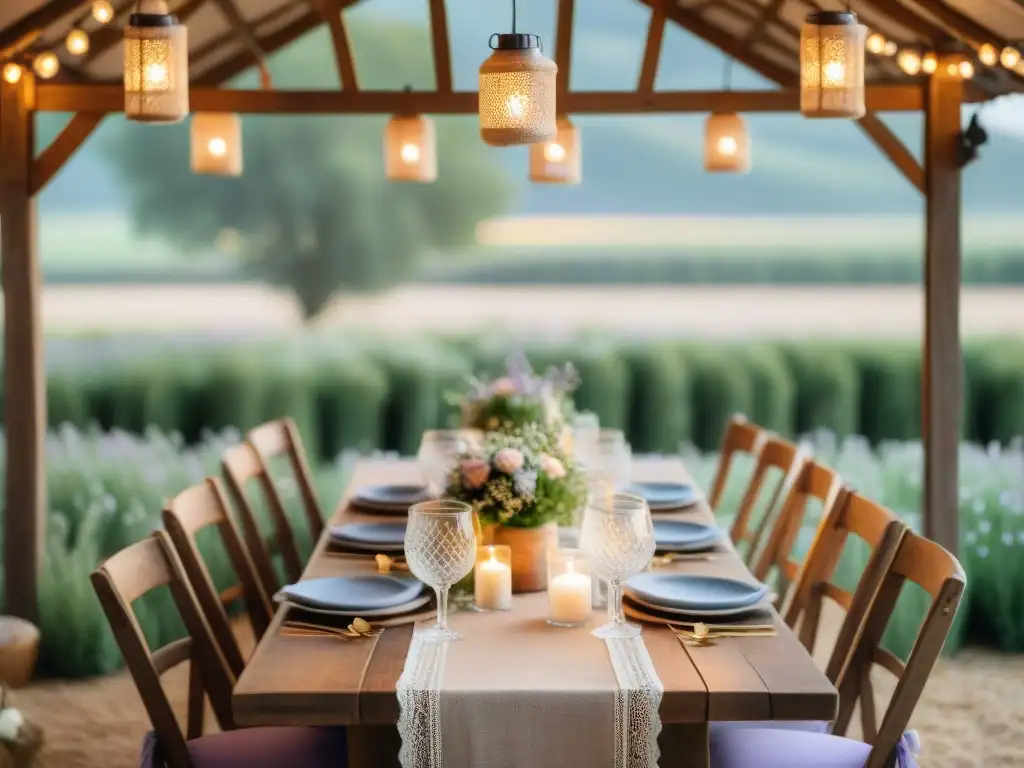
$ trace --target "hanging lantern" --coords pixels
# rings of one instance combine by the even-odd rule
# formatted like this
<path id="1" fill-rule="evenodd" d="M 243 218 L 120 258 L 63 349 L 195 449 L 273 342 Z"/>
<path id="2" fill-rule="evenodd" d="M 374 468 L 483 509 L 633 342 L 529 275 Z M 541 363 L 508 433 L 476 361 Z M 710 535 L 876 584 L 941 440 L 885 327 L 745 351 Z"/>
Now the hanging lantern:
<path id="1" fill-rule="evenodd" d="M 14 62 L 8 62 L 3 66 L 2 74 L 4 81 L 12 85 L 18 82 L 22 75 L 23 71 L 21 66 Z"/>
<path id="2" fill-rule="evenodd" d="M 492 41 L 497 37 L 497 44 L 491 46 L 494 52 L 481 66 L 479 72 L 479 114 L 481 138 L 490 146 L 506 146 L 538 143 L 554 139 L 556 135 L 556 83 L 557 65 L 541 53 L 539 37 L 534 34 L 492 34 Z"/>
<path id="3" fill-rule="evenodd" d="M 394 181 L 416 182 L 427 183 L 437 181 L 437 162 L 436 139 L 433 121 L 428 117 L 420 115 L 396 115 L 391 117 L 385 129 L 384 136 L 385 173 L 387 179 Z"/>
<path id="4" fill-rule="evenodd" d="M 577 184 L 581 183 L 581 149 L 580 132 L 567 117 L 563 117 L 556 120 L 556 136 L 551 140 L 529 145 L 529 180 L 534 183 Z"/>
<path id="5" fill-rule="evenodd" d="M 866 113 L 864 78 L 866 28 L 858 23 L 855 13 L 822 11 L 810 14 L 801 30 L 801 112 L 807 117 L 841 117 L 860 118 Z"/>
<path id="6" fill-rule="evenodd" d="M 241 122 L 238 115 L 233 113 L 196 113 L 191 120 L 191 168 L 194 173 L 201 174 L 232 176 L 241 176 L 243 167 L 241 133 Z"/>
<path id="7" fill-rule="evenodd" d="M 90 42 L 88 34 L 83 30 L 79 28 L 73 28 L 67 35 L 65 41 L 66 50 L 73 55 L 84 55 L 89 49 Z"/>
<path id="8" fill-rule="evenodd" d="M 45 51 L 34 58 L 33 63 L 33 68 L 36 74 L 42 79 L 51 79 L 57 74 L 60 68 L 60 63 L 56 54 L 51 51 Z"/>
<path id="9" fill-rule="evenodd" d="M 170 13 L 164 0 L 141 0 L 124 31 L 124 62 L 125 116 L 129 119 L 142 122 L 179 122 L 187 116 L 189 109 L 188 54 L 187 29 Z"/>
<path id="10" fill-rule="evenodd" d="M 749 137 L 742 117 L 733 113 L 712 113 L 705 122 L 704 163 L 705 170 L 709 172 L 731 172 L 746 173 L 750 167 L 750 156 Z"/>
<path id="11" fill-rule="evenodd" d="M 114 11 L 111 3 L 107 0 L 95 0 L 92 5 L 91 12 L 94 19 L 101 24 L 109 23 L 113 19 Z"/>

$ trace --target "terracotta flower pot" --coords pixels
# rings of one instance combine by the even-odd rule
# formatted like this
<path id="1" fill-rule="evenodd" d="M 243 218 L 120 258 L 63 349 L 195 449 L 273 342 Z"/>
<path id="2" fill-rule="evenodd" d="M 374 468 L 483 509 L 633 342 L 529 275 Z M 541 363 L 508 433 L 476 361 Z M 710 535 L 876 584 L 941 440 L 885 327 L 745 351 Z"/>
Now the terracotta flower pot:
<path id="1" fill-rule="evenodd" d="M 35 668 L 40 640 L 39 630 L 31 623 L 22 619 L 10 616 L 0 616 L 0 680 L 12 688 L 21 688 L 30 680 Z"/>
<path id="2" fill-rule="evenodd" d="M 507 545 L 511 548 L 512 589 L 514 593 L 537 592 L 547 590 L 547 550 L 558 547 L 558 528 L 556 523 L 548 523 L 535 528 L 524 528 L 497 526 L 491 530 L 491 543 L 497 545 Z"/>

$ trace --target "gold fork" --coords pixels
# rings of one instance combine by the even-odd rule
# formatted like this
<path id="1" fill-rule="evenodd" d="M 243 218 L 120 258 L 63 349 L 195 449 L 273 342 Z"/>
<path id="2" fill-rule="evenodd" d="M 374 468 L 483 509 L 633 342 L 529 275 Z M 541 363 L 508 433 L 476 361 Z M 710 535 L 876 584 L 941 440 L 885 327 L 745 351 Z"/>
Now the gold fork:
<path id="1" fill-rule="evenodd" d="M 669 625 L 673 633 L 683 644 L 708 645 L 712 640 L 727 637 L 761 637 L 774 636 L 778 633 L 774 628 L 766 629 L 738 631 L 734 630 L 725 630 L 711 631 L 705 624 L 697 623 L 693 631 L 682 629 Z"/>
<path id="2" fill-rule="evenodd" d="M 384 628 L 373 628 L 371 624 L 360 618 L 355 618 L 347 628 L 332 627 L 299 621 L 286 621 L 282 626 L 282 634 L 297 636 L 328 635 L 349 638 L 372 637 L 382 633 Z"/>

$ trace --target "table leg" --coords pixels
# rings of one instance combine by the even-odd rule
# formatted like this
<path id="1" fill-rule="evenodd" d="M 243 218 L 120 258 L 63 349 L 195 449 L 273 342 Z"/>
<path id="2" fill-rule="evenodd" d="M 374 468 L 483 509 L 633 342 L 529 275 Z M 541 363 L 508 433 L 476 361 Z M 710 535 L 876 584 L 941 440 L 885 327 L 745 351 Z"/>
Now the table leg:
<path id="1" fill-rule="evenodd" d="M 687 723 L 685 724 L 664 724 L 659 739 L 659 746 L 661 753 L 659 764 L 667 768 L 709 768 L 710 762 L 708 739 L 708 723 Z"/>
<path id="2" fill-rule="evenodd" d="M 399 752 L 401 743 L 396 726 L 391 725 L 382 725 L 378 726 L 350 726 L 347 730 L 349 768 L 399 768 Z"/>

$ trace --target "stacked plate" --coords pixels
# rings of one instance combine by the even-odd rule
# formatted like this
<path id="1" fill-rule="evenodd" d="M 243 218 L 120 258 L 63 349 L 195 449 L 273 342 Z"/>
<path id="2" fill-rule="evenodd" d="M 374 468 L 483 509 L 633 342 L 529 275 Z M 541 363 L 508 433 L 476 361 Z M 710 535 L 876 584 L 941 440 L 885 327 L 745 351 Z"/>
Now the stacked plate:
<path id="1" fill-rule="evenodd" d="M 653 525 L 656 548 L 658 552 L 694 553 L 713 549 L 722 537 L 722 531 L 716 526 L 693 522 L 670 520 L 654 520 Z"/>
<path id="2" fill-rule="evenodd" d="M 625 584 L 624 599 L 642 614 L 647 614 L 655 619 L 684 621 L 688 619 L 692 620 L 736 618 L 768 608 L 769 589 L 767 585 L 720 577 L 678 573 L 643 573 L 632 578 Z"/>
<path id="3" fill-rule="evenodd" d="M 431 595 L 425 591 L 422 583 L 412 578 L 404 578 L 388 575 L 360 575 L 306 580 L 284 587 L 275 596 L 276 602 L 289 604 L 301 610 L 316 614 L 335 616 L 370 618 L 396 617 L 423 609 L 431 601 Z"/>
<path id="4" fill-rule="evenodd" d="M 422 485 L 408 484 L 392 484 L 361 487 L 352 498 L 351 503 L 363 511 L 381 514 L 400 515 L 406 515 L 410 507 L 431 498 L 426 487 Z"/>
<path id="5" fill-rule="evenodd" d="M 342 549 L 374 553 L 400 553 L 404 551 L 406 522 L 382 523 L 354 523 L 335 526 L 330 529 L 329 534 L 332 545 Z"/>
<path id="6" fill-rule="evenodd" d="M 633 484 L 626 492 L 646 499 L 652 513 L 663 512 L 675 512 L 690 508 L 702 501 L 704 497 L 695 486 L 683 483 L 663 482 L 644 482 Z"/>

